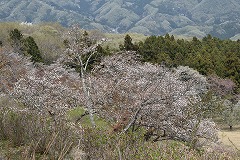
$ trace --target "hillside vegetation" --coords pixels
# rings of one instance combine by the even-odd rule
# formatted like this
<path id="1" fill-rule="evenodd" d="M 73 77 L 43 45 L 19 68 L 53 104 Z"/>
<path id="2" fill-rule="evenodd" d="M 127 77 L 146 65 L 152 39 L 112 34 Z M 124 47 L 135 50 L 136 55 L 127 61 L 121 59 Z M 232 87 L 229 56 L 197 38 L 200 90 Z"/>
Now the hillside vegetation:
<path id="1" fill-rule="evenodd" d="M 193 38 L 188 40 L 178 39 L 168 34 L 164 36 L 152 36 L 148 37 L 137 34 L 105 34 L 96 30 L 85 31 L 75 24 L 70 28 L 65 28 L 58 24 L 48 23 L 36 25 L 13 23 L 0 23 L 0 148 L 0 159 L 107 159 L 141 160 L 170 159 L 240 159 L 238 146 L 231 142 L 231 147 L 224 146 L 229 142 L 220 135 L 222 126 L 228 129 L 228 137 L 235 134 L 240 121 L 239 80 L 239 41 L 221 40 L 208 35 L 202 39 Z"/>
<path id="2" fill-rule="evenodd" d="M 200 40 L 195 37 L 190 41 L 177 39 L 175 40 L 174 36 L 170 36 L 168 33 L 164 36 L 151 36 L 146 39 L 143 43 L 139 43 L 138 53 L 143 56 L 144 61 L 149 61 L 153 63 L 160 63 L 164 62 L 167 66 L 178 66 L 180 65 L 189 66 L 198 70 L 201 74 L 210 76 L 211 75 L 218 75 L 219 77 L 232 79 L 239 87 L 240 83 L 240 51 L 239 53 L 240 41 L 222 40 L 213 37 L 209 35 Z"/>
<path id="3" fill-rule="evenodd" d="M 196 36 L 200 38 L 210 34 L 219 38 L 231 38 L 238 34 L 239 34 L 240 26 L 239 22 L 240 18 L 240 2 L 236 0 L 183 0 L 150 0 L 146 1 L 134 0 L 112 0 L 108 1 L 100 0 L 82 0 L 80 1 L 70 0 L 66 2 L 62 0 L 48 0 L 30 1 L 24 0 L 20 1 L 12 0 L 2 0 L 0 4 L 0 21 L 12 21 L 38 23 L 45 22 L 58 22 L 65 26 L 69 26 L 75 23 L 79 23 L 84 29 L 98 29 L 107 32 L 123 33 L 128 32 L 135 32 L 150 35 L 162 35 L 169 33 L 176 35 L 183 35 L 191 37 Z"/>

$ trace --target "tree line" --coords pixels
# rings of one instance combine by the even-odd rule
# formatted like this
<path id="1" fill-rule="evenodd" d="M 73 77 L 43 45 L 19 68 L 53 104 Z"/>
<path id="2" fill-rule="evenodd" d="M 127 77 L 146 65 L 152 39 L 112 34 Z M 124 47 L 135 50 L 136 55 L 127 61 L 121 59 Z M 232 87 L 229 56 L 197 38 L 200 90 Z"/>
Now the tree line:
<path id="1" fill-rule="evenodd" d="M 222 78 L 228 78 L 232 80 L 236 83 L 239 89 L 240 83 L 240 41 L 222 40 L 218 38 L 208 35 L 201 40 L 195 37 L 192 38 L 192 40 L 177 39 L 172 35 L 167 34 L 164 36 L 149 36 L 146 40 L 141 42 L 137 44 L 133 44 L 129 35 L 126 35 L 124 45 L 119 46 L 121 50 L 135 50 L 141 55 L 143 61 L 158 64 L 164 64 L 170 67 L 175 67 L 180 65 L 184 66 L 188 66 L 197 70 L 204 75 L 216 75 Z"/>

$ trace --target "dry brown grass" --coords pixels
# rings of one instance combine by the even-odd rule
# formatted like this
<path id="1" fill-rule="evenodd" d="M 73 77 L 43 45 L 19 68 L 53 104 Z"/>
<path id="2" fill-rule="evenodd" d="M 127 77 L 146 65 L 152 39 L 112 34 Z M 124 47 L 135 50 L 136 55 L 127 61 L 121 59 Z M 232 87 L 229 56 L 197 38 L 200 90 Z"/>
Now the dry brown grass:
<path id="1" fill-rule="evenodd" d="M 219 137 L 220 139 L 223 143 L 224 144 L 228 146 L 230 146 L 234 148 L 238 148 L 236 149 L 240 150 L 240 126 L 237 127 L 235 127 L 232 131 L 228 130 L 230 129 L 224 128 L 219 132 Z"/>
<path id="2" fill-rule="evenodd" d="M 114 50 L 119 50 L 119 45 L 124 43 L 124 39 L 126 35 L 127 34 L 129 34 L 131 36 L 132 40 L 133 43 L 137 43 L 141 41 L 146 41 L 144 40 L 148 37 L 142 34 L 133 33 L 120 34 L 108 33 L 105 34 L 106 38 L 109 40 L 106 44 L 105 42 L 105 46 L 109 46 L 110 49 L 116 51 Z"/>

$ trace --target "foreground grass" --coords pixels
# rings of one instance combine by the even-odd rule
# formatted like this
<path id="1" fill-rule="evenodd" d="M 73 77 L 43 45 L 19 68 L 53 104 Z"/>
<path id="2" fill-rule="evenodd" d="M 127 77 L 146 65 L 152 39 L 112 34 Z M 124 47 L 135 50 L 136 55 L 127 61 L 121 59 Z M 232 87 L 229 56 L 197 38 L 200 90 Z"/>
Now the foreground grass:
<path id="1" fill-rule="evenodd" d="M 140 130 L 133 132 L 130 131 L 125 134 L 119 134 L 119 132 L 108 132 L 111 125 L 103 119 L 96 116 L 95 119 L 98 127 L 94 128 L 90 127 L 89 117 L 85 116 L 80 119 L 76 125 L 76 119 L 86 112 L 81 106 L 71 110 L 66 113 L 67 118 L 61 117 L 63 116 L 50 117 L 46 115 L 37 114 L 32 111 L 21 111 L 8 109 L 6 105 L 0 109 L 0 159 L 8 159 L 12 160 L 25 159 L 57 159 L 61 160 L 66 159 L 87 159 L 96 160 L 100 159 L 107 160 L 113 160 L 117 159 L 128 160 L 178 160 L 182 159 L 189 160 L 203 160 L 207 159 L 216 160 L 230 160 L 239 159 L 239 155 L 232 150 L 228 150 L 221 146 L 209 149 L 207 148 L 193 149 L 187 144 L 181 142 L 170 140 L 161 141 L 153 143 L 152 141 L 146 141 L 144 138 L 144 130 Z"/>
<path id="2" fill-rule="evenodd" d="M 82 125 L 80 126 L 86 127 L 91 126 L 91 123 L 90 118 L 88 114 L 82 117 L 81 116 L 85 114 L 86 110 L 82 107 L 77 107 L 71 110 L 67 113 L 67 118 L 72 122 L 80 123 Z M 97 126 L 101 128 L 109 129 L 110 127 L 110 123 L 99 117 L 95 115 L 94 118 L 96 125 Z"/>

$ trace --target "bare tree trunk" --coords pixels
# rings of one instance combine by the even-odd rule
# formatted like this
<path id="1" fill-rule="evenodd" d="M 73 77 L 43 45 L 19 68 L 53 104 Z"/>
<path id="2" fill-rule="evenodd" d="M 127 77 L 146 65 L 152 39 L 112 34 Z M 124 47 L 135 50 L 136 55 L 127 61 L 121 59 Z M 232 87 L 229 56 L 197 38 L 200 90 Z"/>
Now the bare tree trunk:
<path id="1" fill-rule="evenodd" d="M 83 90 L 85 98 L 85 103 L 87 107 L 89 114 L 91 123 L 94 128 L 96 125 L 94 120 L 93 111 L 93 104 L 90 96 L 89 89 L 86 84 L 85 77 L 84 73 L 83 73 L 84 71 L 82 67 L 81 68 L 81 78 Z"/>
<path id="2" fill-rule="evenodd" d="M 133 124 L 134 126 L 134 124 L 136 121 L 138 115 L 141 109 L 141 107 L 139 107 L 132 118 L 128 125 L 126 126 L 122 132 L 123 133 L 125 133 Z"/>

